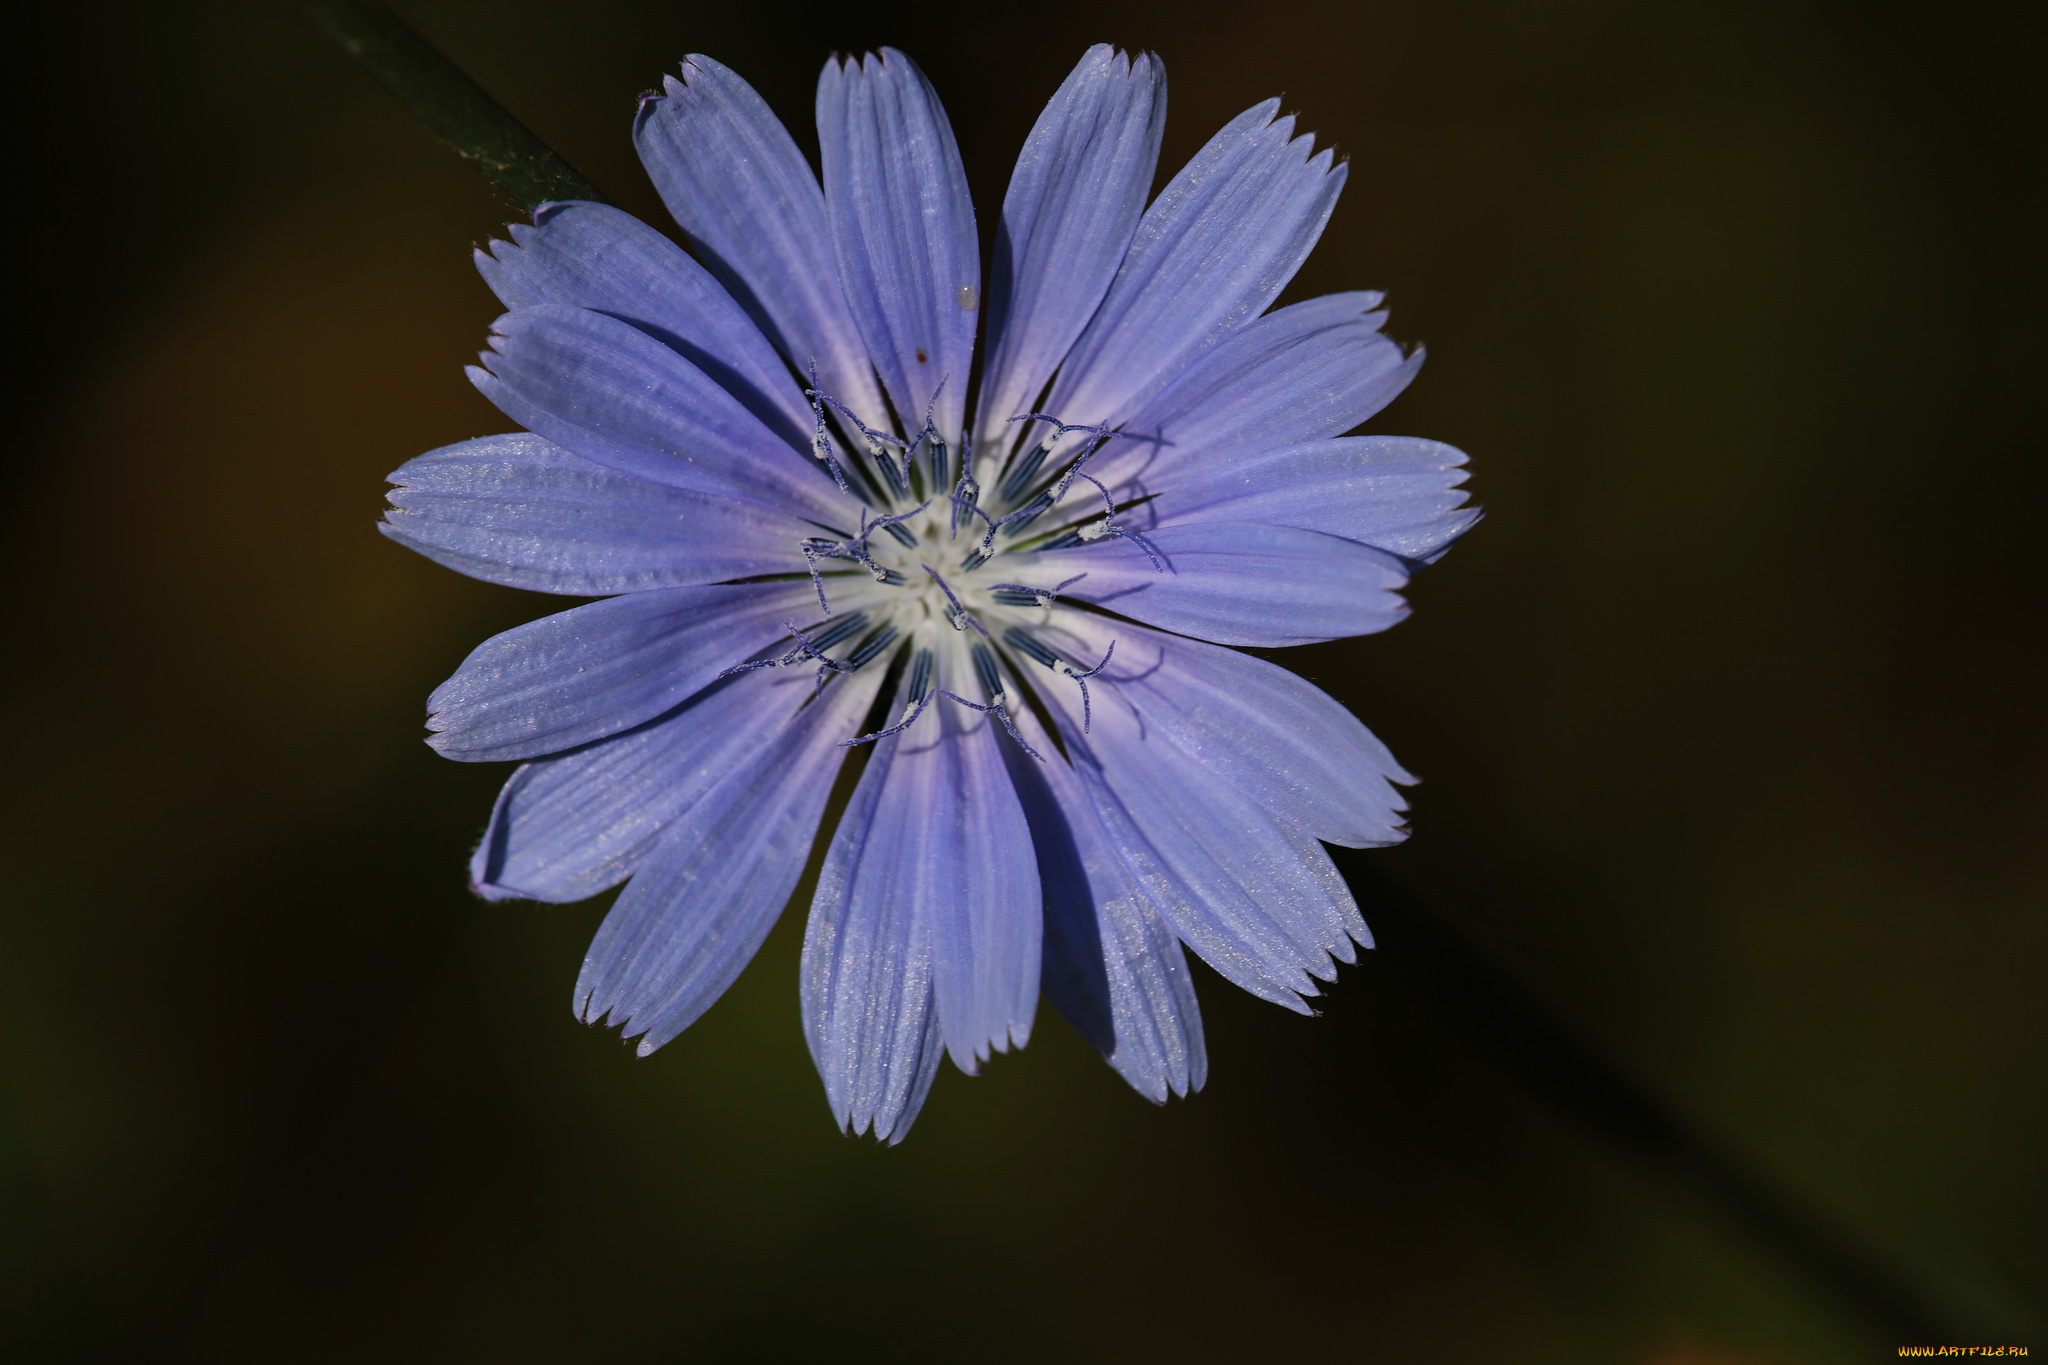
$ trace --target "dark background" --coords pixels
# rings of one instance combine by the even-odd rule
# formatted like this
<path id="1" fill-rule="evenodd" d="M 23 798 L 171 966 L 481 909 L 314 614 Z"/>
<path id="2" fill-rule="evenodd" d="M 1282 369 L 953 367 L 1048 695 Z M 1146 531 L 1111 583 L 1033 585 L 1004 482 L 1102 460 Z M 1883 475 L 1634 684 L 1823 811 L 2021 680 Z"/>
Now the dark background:
<path id="1" fill-rule="evenodd" d="M 419 743 L 424 695 L 483 637 L 560 603 L 464 580 L 375 536 L 383 474 L 423 449 L 508 426 L 459 375 L 498 309 L 466 258 L 513 210 L 282 5 L 51 6 L 13 32 L 7 586 L 5 916 L 0 923 L 0 1307 L 15 1359 L 408 1360 L 736 1359 L 1843 1362 L 1893 1357 L 1897 1332 L 1523 1076 L 1466 1023 L 1482 1005 L 1408 970 L 1395 935 L 1304 1020 L 1202 978 L 1213 1075 L 1198 1098 L 1153 1109 L 1045 1010 L 1033 1045 L 970 1082 L 947 1068 L 910 1142 L 894 1151 L 835 1135 L 797 1027 L 794 912 L 726 1002 L 650 1061 L 569 1019 L 570 984 L 603 907 L 487 906 L 465 893 L 462 868 L 503 768 L 445 763 Z M 1371 863 L 1682 1122 L 1914 1287 L 1962 1340 L 2046 1350 L 2048 739 L 2042 543 L 2048 35 L 2041 6 L 1774 3 L 846 5 L 405 1 L 402 13 L 627 208 L 662 221 L 627 137 L 635 96 L 696 49 L 738 68 L 810 143 L 810 88 L 828 52 L 896 43 L 924 64 L 948 105 L 986 226 L 1034 113 L 1088 41 L 1159 50 L 1174 91 L 1162 175 L 1236 111 L 1273 92 L 1351 160 L 1350 189 L 1290 298 L 1355 286 L 1390 290 L 1394 335 L 1432 348 L 1422 380 L 1372 426 L 1467 448 L 1489 520 L 1413 590 L 1415 616 L 1390 634 L 1291 654 L 1420 771 L 1413 842 Z"/>

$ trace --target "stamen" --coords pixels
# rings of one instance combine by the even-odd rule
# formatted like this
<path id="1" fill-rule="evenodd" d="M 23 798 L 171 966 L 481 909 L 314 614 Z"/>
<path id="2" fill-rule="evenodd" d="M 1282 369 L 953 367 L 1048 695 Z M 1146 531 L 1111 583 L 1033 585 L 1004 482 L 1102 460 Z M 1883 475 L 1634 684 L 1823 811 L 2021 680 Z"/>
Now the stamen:
<path id="1" fill-rule="evenodd" d="M 1040 448 L 1041 454 L 1066 435 L 1078 432 L 1090 433 L 1090 437 L 1051 493 L 1051 499 L 1055 504 L 1063 498 L 1072 480 L 1087 461 L 1103 443 L 1119 434 L 1105 424 L 1069 424 L 1050 414 L 1028 413 L 1009 419 L 1012 423 L 1026 421 L 1040 421 L 1053 423 L 1055 431 L 1044 439 Z M 1025 485 L 1020 482 L 1018 492 Z"/>
<path id="2" fill-rule="evenodd" d="M 819 564 L 821 558 L 839 557 L 844 551 L 840 543 L 816 537 L 810 537 L 801 542 L 799 547 L 805 559 L 815 586 L 822 613 L 829 617 L 832 613 L 826 595 Z"/>
<path id="3" fill-rule="evenodd" d="M 1050 609 L 1064 590 L 1072 584 L 1088 576 L 1084 573 L 1069 578 L 1051 589 L 1035 588 L 1028 585 L 1009 583 L 991 585 L 988 591 L 999 604 L 1011 606 L 1036 606 L 1042 609 Z"/>
<path id="4" fill-rule="evenodd" d="M 910 680 L 909 695 L 911 704 L 902 720 L 895 725 L 875 733 L 840 741 L 837 747 L 851 747 L 880 740 L 904 731 L 922 715 L 932 699 L 933 694 L 928 690 L 933 667 L 933 652 L 928 649 L 920 649 L 914 661 Z"/>
<path id="5" fill-rule="evenodd" d="M 824 417 L 821 396 L 817 389 L 817 365 L 814 357 L 809 366 L 811 388 L 804 391 L 810 399 L 817 425 L 812 440 L 814 456 L 826 464 L 840 490 L 852 497 L 852 492 L 837 461 Z"/>
<path id="6" fill-rule="evenodd" d="M 927 565 L 921 565 L 925 572 L 939 585 L 951 604 L 951 609 L 946 618 L 949 624 L 956 630 L 964 630 L 967 625 L 972 625 L 977 632 L 986 637 L 988 632 L 964 607 L 945 580 Z"/>
<path id="7" fill-rule="evenodd" d="M 987 693 L 994 699 L 999 698 L 1004 691 L 994 655 L 986 645 L 975 643 L 971 648 L 971 656 L 978 677 Z"/>
<path id="8" fill-rule="evenodd" d="M 806 390 L 806 396 L 813 399 L 815 409 L 821 404 L 830 406 L 862 434 L 868 445 L 871 456 L 888 477 L 890 484 L 899 492 L 908 492 L 908 466 L 910 446 L 895 437 L 869 427 L 843 402 L 817 389 L 814 370 L 812 388 Z M 905 452 L 903 469 L 899 470 L 893 460 L 885 458 L 885 447 L 895 446 Z M 819 418 L 821 432 L 823 421 L 820 407 Z"/>
<path id="9" fill-rule="evenodd" d="M 813 647 L 820 650 L 827 649 L 860 631 L 868 622 L 867 612 L 857 611 L 850 615 L 837 618 L 818 632 L 811 642 Z"/>
<path id="10" fill-rule="evenodd" d="M 913 534 L 901 528 L 899 524 L 922 513 L 932 500 L 928 500 L 904 513 L 869 521 L 866 508 L 861 509 L 860 531 L 851 541 L 839 542 L 819 537 L 809 537 L 799 544 L 810 570 L 824 614 L 831 615 L 818 565 L 818 560 L 832 558 L 850 558 L 861 564 L 877 583 L 897 587 L 907 585 L 908 579 L 897 570 L 880 565 L 872 557 L 867 547 L 868 538 L 877 530 L 887 530 L 906 547 L 914 547 L 917 543 Z"/>
<path id="11" fill-rule="evenodd" d="M 1020 628 L 1010 627 L 1004 633 L 1005 642 L 1018 649 L 1048 669 L 1056 669 L 1060 662 L 1058 656 L 1048 647 Z"/>
<path id="12" fill-rule="evenodd" d="M 1004 478 L 999 488 L 999 494 L 1005 501 L 1016 499 L 1029 484 L 1050 453 L 1051 446 L 1048 441 L 1037 446 L 1023 459 L 1018 462 Z"/>
<path id="13" fill-rule="evenodd" d="M 1164 572 L 1165 565 L 1153 548 L 1143 537 L 1115 523 L 1115 504 L 1106 488 L 1091 475 L 1077 474 L 1083 479 L 1094 485 L 1103 498 L 1106 511 L 1101 519 L 1076 526 L 1049 542 L 1037 547 L 1040 552 L 1071 548 L 1083 544 L 1092 543 L 1112 536 L 1125 539 L 1138 546 L 1147 556 L 1156 572 Z"/>
<path id="14" fill-rule="evenodd" d="M 887 626 L 856 649 L 847 661 L 850 669 L 857 669 L 871 661 L 898 638 L 900 632 L 894 624 Z"/>
<path id="15" fill-rule="evenodd" d="M 849 747 L 874 742 L 902 732 L 908 728 L 921 716 L 932 699 L 929 694 L 920 698 L 899 723 L 884 730 L 867 735 L 840 741 L 837 747 Z"/>
<path id="16" fill-rule="evenodd" d="M 987 705 L 978 704 L 949 691 L 942 690 L 940 694 L 957 703 L 984 714 L 993 714 L 1023 751 L 1038 761 L 1047 761 L 1024 740 L 1012 721 L 1006 708 L 1003 693 L 997 693 L 994 701 Z"/>
<path id="17" fill-rule="evenodd" d="M 841 619 L 826 629 L 815 639 L 789 621 L 783 623 L 785 631 L 799 642 L 785 654 L 732 666 L 719 673 L 713 681 L 758 669 L 788 667 L 807 660 L 815 660 L 823 666 L 822 671 L 850 672 L 865 660 L 849 662 L 834 661 L 824 655 L 823 650 L 863 628 L 867 623 L 866 612 L 857 612 Z"/>
<path id="18" fill-rule="evenodd" d="M 923 426 L 905 448 L 904 469 L 906 484 L 910 471 L 912 455 L 920 442 L 929 441 L 928 453 L 933 481 L 931 486 L 935 489 L 945 487 L 946 447 L 934 423 L 933 415 L 938 397 L 943 390 L 949 376 L 941 378 L 928 403 Z"/>
<path id="19" fill-rule="evenodd" d="M 977 501 L 980 489 L 978 484 L 967 470 L 971 467 L 963 452 L 963 469 L 959 482 L 951 496 L 952 510 L 949 538 L 957 538 L 962 509 L 978 513 Z"/>
<path id="20" fill-rule="evenodd" d="M 986 646 L 977 643 L 973 646 L 972 655 L 977 674 L 991 700 L 986 706 L 942 689 L 940 694 L 959 704 L 981 713 L 994 715 L 1017 744 L 1034 759 L 1044 763 L 1045 759 L 1026 742 L 1016 728 L 1008 712 L 1007 699 L 993 655 Z"/>
<path id="21" fill-rule="evenodd" d="M 1016 524 L 1016 529 L 1020 529 L 1048 509 L 1052 504 L 1051 495 L 1042 494 L 1030 503 L 1007 514 L 999 520 L 990 521 L 981 546 L 981 552 L 985 557 L 992 556 L 994 539 L 997 533 Z"/>
<path id="22" fill-rule="evenodd" d="M 1084 735 L 1089 733 L 1092 723 L 1092 706 L 1086 680 L 1099 674 L 1110 662 L 1116 641 L 1112 640 L 1102 660 L 1094 667 L 1085 671 L 1077 671 L 1070 662 L 1062 661 L 1056 671 L 1077 683 L 1082 693 L 1084 704 Z"/>
<path id="23" fill-rule="evenodd" d="M 1009 627 L 1005 633 L 1004 640 L 1060 676 L 1075 681 L 1081 690 L 1084 706 L 1084 734 L 1089 733 L 1092 726 L 1092 701 L 1086 680 L 1099 674 L 1107 665 L 1113 655 L 1115 640 L 1111 641 L 1103 660 L 1091 669 L 1079 670 L 1071 663 L 1061 658 L 1036 638 L 1016 627 Z"/>

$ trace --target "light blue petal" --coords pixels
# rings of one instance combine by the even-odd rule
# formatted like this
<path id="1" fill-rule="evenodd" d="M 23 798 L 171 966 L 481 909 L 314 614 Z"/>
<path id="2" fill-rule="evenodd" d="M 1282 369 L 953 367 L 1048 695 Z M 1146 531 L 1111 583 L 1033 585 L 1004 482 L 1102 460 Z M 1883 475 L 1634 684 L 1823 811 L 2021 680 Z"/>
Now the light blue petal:
<path id="1" fill-rule="evenodd" d="M 1078 699 L 1057 688 L 1045 693 L 1074 764 L 1073 772 L 1090 794 L 1113 842 L 1153 891 L 1160 914 L 1179 937 L 1226 977 L 1262 997 L 1306 1013 L 1301 997 L 1317 993 L 1311 977 L 1332 978 L 1331 958 L 1353 961 L 1352 941 L 1370 942 L 1343 880 L 1313 837 L 1274 816 L 1232 785 L 1228 775 L 1211 768 L 1154 731 L 1109 688 L 1098 689 L 1091 735 L 1081 734 Z"/>
<path id="2" fill-rule="evenodd" d="M 839 284 L 835 251 L 818 180 L 781 123 L 748 84 L 713 59 L 693 54 L 682 66 L 683 81 L 666 78 L 664 95 L 644 97 L 634 127 L 634 141 L 644 164 L 689 245 L 802 376 L 816 362 L 821 386 L 877 427 L 886 421 L 886 408 Z"/>
<path id="3" fill-rule="evenodd" d="M 1066 360 L 1047 409 L 1070 422 L 1117 422 L 1125 418 L 1204 350 L 1262 313 L 1289 281 L 1318 238 L 1345 180 L 1345 167 L 1332 168 L 1329 150 L 1309 156 L 1311 138 L 1292 138 L 1293 117 L 1275 118 L 1279 101 L 1270 99 L 1239 116 L 1217 134 L 1170 183 L 1146 212 L 1106 299 Z"/>
<path id="4" fill-rule="evenodd" d="M 626 321 L 664 342 L 737 398 L 746 409 L 796 450 L 809 451 L 814 416 L 787 364 L 720 283 L 665 236 L 618 209 L 596 203 L 564 202 L 545 204 L 534 211 L 534 225 L 512 224 L 512 242 L 498 241 L 474 253 L 479 272 L 509 310 L 553 303 L 586 307 Z"/>
<path id="5" fill-rule="evenodd" d="M 895 1143 L 906 1134 L 926 1096 L 944 1050 L 933 992 L 929 926 L 908 896 L 879 894 L 877 888 L 909 884 L 918 873 L 903 863 L 910 850 L 907 841 L 881 839 L 883 795 L 907 733 L 878 740 L 827 852 L 808 922 L 802 957 L 802 1015 L 807 1041 L 838 1126 L 854 1135 L 871 1129 L 878 1138 Z"/>
<path id="6" fill-rule="evenodd" d="M 1249 457 L 1180 483 L 1145 507 L 1162 523 L 1181 524 L 1203 521 L 1255 522 L 1314 530 L 1368 544 L 1413 562 L 1432 562 L 1481 517 L 1479 508 L 1464 506 L 1469 495 L 1459 487 L 1466 478 L 1464 453 L 1446 444 L 1417 438 L 1368 435 L 1290 446 Z"/>
<path id="7" fill-rule="evenodd" d="M 486 832 L 471 862 L 472 888 L 491 901 L 519 898 L 564 903 L 594 895 L 633 874 L 667 825 L 770 739 L 811 694 L 811 678 L 757 671 L 712 685 L 672 712 L 635 729 L 577 750 L 520 765 L 502 789 Z"/>
<path id="8" fill-rule="evenodd" d="M 1031 827 L 1044 900 L 1043 991 L 1064 1017 L 1137 1090 L 1157 1103 L 1198 1090 L 1206 1079 L 1207 1061 L 1198 1003 L 1180 943 L 1156 910 L 1151 892 L 1120 855 L 1085 789 L 1056 751 L 1031 712 L 1025 708 L 1015 720 L 1026 741 L 1050 760 L 1041 765 L 1012 744 L 1002 750 Z"/>
<path id="9" fill-rule="evenodd" d="M 446 757 L 466 761 L 524 759 L 555 753 L 625 731 L 674 708 L 711 683 L 718 674 L 786 636 L 785 621 L 816 614 L 815 595 L 809 582 L 665 588 L 615 597 L 528 623 L 483 642 L 429 698 L 431 746 Z"/>
<path id="10" fill-rule="evenodd" d="M 1396 624 L 1408 611 L 1398 594 L 1408 574 L 1396 557 L 1362 544 L 1311 531 L 1246 523 L 1199 522 L 1144 531 L 1141 539 L 1162 565 L 1157 569 L 1135 537 L 1106 537 L 1091 544 L 1017 557 L 1019 569 L 1042 560 L 1037 576 L 1055 582 L 1086 573 L 1063 593 L 1066 597 L 1099 604 L 1125 616 L 1186 635 L 1225 644 L 1276 647 L 1377 632 Z"/>
<path id="11" fill-rule="evenodd" d="M 385 535 L 446 566 L 479 579 L 538 591 L 580 595 L 604 595 L 788 571 L 796 545 L 811 527 L 789 515 L 644 480 L 591 461 L 538 436 L 523 432 L 473 439 L 414 458 L 392 475 L 391 506 L 379 528 Z"/>
<path id="12" fill-rule="evenodd" d="M 1027 1043 L 1039 993 L 1042 929 L 1041 897 L 1031 835 L 999 747 L 1014 744 L 990 718 L 942 700 L 935 715 L 905 736 L 918 742 L 899 748 L 868 839 L 899 849 L 893 859 L 861 866 L 848 894 L 907 900 L 929 926 L 935 999 L 943 1042 L 957 1066 L 972 1075 L 991 1054 Z"/>
<path id="13" fill-rule="evenodd" d="M 513 420 L 595 462 L 669 486 L 746 501 L 828 525 L 843 520 L 839 496 L 824 468 L 781 441 L 731 395 L 679 354 L 628 323 L 594 311 L 560 305 L 539 305 L 498 318 L 483 365 L 467 371 L 478 389 Z"/>
<path id="14" fill-rule="evenodd" d="M 591 945 L 576 987 L 575 1010 L 587 1023 L 606 1017 L 627 1036 L 641 1035 L 638 1051 L 644 1057 L 683 1031 L 719 998 L 754 956 L 800 879 L 836 774 L 847 753 L 838 742 L 855 732 L 874 698 L 879 674 L 841 679 L 828 686 L 820 701 L 796 714 L 766 743 L 672 821 L 611 910 Z"/>
<path id="15" fill-rule="evenodd" d="M 1146 403 L 1089 465 L 1087 471 L 1123 496 L 1170 491 L 1182 480 L 1217 471 L 1274 448 L 1341 435 L 1374 415 L 1406 386 L 1422 362 L 1422 352 L 1406 358 L 1396 344 L 1378 332 L 1386 315 L 1371 310 L 1381 295 L 1363 292 L 1320 297 L 1262 316 L 1204 353 L 1172 384 Z"/>
<path id="16" fill-rule="evenodd" d="M 977 424 L 985 448 L 996 448 L 1009 418 L 1028 412 L 1111 285 L 1150 193 L 1167 108 L 1164 65 L 1150 53 L 1131 58 L 1104 43 L 1090 48 L 1041 113 L 1020 154 L 1009 185 L 996 235 L 987 308 L 988 355 Z"/>
<path id="17" fill-rule="evenodd" d="M 1116 650 L 1093 686 L 1105 705 L 1130 708 L 1148 742 L 1164 738 L 1235 791 L 1322 841 L 1353 847 L 1387 846 L 1407 837 L 1401 816 L 1407 804 L 1391 784 L 1416 782 L 1369 730 L 1328 694 L 1283 667 L 1238 652 L 1075 611 L 1061 611 L 1053 638 L 1074 657 L 1099 659 Z"/>
<path id="18" fill-rule="evenodd" d="M 1077 780 L 1100 824 L 1106 840 L 1174 934 L 1228 980 L 1252 994 L 1301 1013 L 1310 1012 L 1302 997 L 1318 993 L 1307 969 L 1314 963 L 1238 884 L 1227 862 L 1157 819 L 1141 822 L 1130 802 L 1148 812 L 1159 799 L 1141 775 L 1134 781 L 1114 786 L 1093 738 L 1081 733 L 1078 717 L 1056 700 L 1052 706 Z M 1163 834 L 1163 846 L 1154 846 L 1153 833 Z M 1235 848 L 1227 838 L 1221 849 Z"/>
<path id="19" fill-rule="evenodd" d="M 934 416 L 939 433 L 957 448 L 979 314 L 981 279 L 974 214 L 953 134 L 936 94 L 916 64 L 894 48 L 858 60 L 829 60 L 820 76 L 816 104 L 824 187 L 842 287 L 866 349 L 902 422 L 915 431 L 937 394 Z"/>

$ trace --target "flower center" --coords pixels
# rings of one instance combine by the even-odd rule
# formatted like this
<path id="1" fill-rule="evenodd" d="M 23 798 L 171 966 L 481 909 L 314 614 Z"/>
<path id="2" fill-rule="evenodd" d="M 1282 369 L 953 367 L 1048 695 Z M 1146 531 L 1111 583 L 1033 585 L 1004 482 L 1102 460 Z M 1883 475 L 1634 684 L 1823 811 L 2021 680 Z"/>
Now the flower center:
<path id="1" fill-rule="evenodd" d="M 1116 524 L 1114 499 L 1082 466 L 1114 433 L 1105 427 L 1068 424 L 1046 414 L 1028 414 L 1011 421 L 1046 425 L 1036 443 L 993 472 L 990 497 L 976 480 L 971 450 L 962 449 L 958 463 L 930 420 L 908 441 L 868 427 L 841 402 L 816 389 L 814 376 L 810 396 L 817 421 L 812 448 L 856 511 L 856 533 L 844 539 L 813 535 L 800 544 L 824 620 L 807 630 L 785 622 L 794 644 L 784 652 L 726 669 L 726 674 L 806 663 L 816 664 L 817 688 L 878 660 L 907 663 L 905 715 L 895 726 L 841 743 L 866 743 L 907 729 L 938 696 L 993 717 L 1027 753 L 1040 757 L 1015 729 L 1013 689 L 1004 682 L 1028 661 L 1078 685 L 1083 700 L 1084 734 L 1093 720 L 1087 680 L 1101 673 L 1115 647 L 1091 668 L 1063 654 L 1036 633 L 1052 623 L 1061 593 L 1086 574 L 1053 584 L 1000 581 L 992 565 L 1005 548 L 1057 549 L 1118 535 L 1132 541 L 1160 566 L 1148 545 Z M 842 460 L 827 424 L 828 407 L 865 444 L 868 461 Z M 1103 503 L 1100 516 L 1075 521 L 1067 498 L 1079 481 Z"/>

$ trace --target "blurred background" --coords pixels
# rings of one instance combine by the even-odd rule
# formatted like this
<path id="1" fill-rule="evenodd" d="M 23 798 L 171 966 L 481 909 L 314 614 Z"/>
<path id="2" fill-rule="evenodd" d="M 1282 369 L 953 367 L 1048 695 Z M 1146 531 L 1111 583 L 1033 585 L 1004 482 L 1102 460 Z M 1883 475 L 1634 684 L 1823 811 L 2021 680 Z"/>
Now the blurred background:
<path id="1" fill-rule="evenodd" d="M 449 764 L 420 744 L 425 695 L 485 636 L 564 604 L 450 574 L 375 535 L 384 475 L 421 450 L 509 426 L 460 376 L 498 309 L 467 259 L 516 212 L 282 4 L 110 2 L 16 20 L 12 308 L 23 327 L 9 385 L 4 919 L 0 919 L 0 1336 L 15 1360 L 693 1359 L 1582 1361 L 1656 1365 L 1866 1361 L 1909 1343 L 1748 1222 L 1528 1075 L 1457 979 L 1418 973 L 1395 933 L 1301 1019 L 1202 976 L 1212 1079 L 1197 1098 L 1156 1109 L 1130 1091 L 1047 1009 L 1031 1047 L 970 1080 L 946 1068 L 910 1141 L 893 1151 L 835 1134 L 797 1025 L 795 912 L 723 1004 L 651 1060 L 570 1019 L 570 985 L 603 906 L 484 905 L 464 890 L 464 863 L 507 765 Z M 635 95 L 702 50 L 750 78 L 814 153 L 810 90 L 828 53 L 894 43 L 922 62 L 947 103 L 986 227 L 1035 112 L 1090 41 L 1158 50 L 1173 82 L 1162 177 L 1238 110 L 1273 93 L 1351 161 L 1350 189 L 1289 299 L 1355 286 L 1389 290 L 1395 336 L 1431 348 L 1422 379 L 1372 426 L 1468 449 L 1488 521 L 1413 588 L 1414 617 L 1389 634 L 1281 656 L 1349 704 L 1418 773 L 1413 841 L 1366 864 L 1365 917 L 1389 887 L 1711 1147 L 1910 1286 L 1959 1342 L 2047 1345 L 2048 630 L 2044 624 L 2048 10 L 2027 5 L 1621 0 L 990 5 L 399 0 L 398 11 L 625 207 L 667 225 L 628 140 Z"/>

